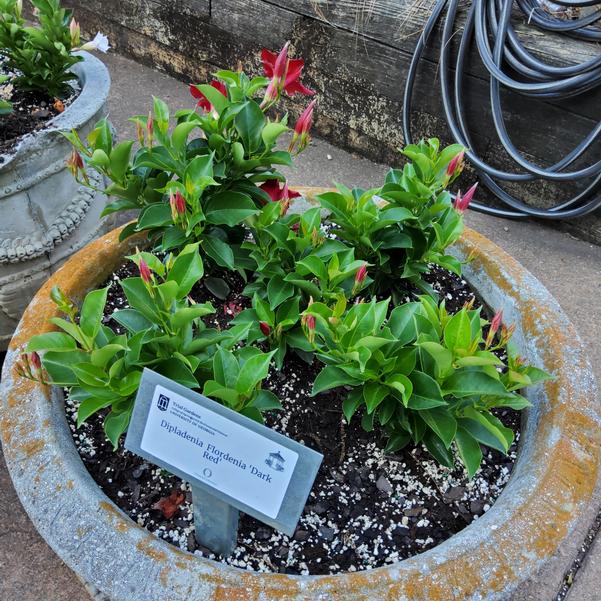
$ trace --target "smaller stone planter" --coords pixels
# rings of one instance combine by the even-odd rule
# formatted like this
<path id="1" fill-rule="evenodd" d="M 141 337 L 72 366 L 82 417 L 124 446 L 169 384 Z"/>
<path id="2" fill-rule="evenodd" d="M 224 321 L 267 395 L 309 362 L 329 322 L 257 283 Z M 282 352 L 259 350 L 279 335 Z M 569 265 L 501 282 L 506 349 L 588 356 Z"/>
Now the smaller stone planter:
<path id="1" fill-rule="evenodd" d="M 14 376 L 14 365 L 32 335 L 51 330 L 47 320 L 57 312 L 48 295 L 52 286 L 59 285 L 70 296 L 80 301 L 89 290 L 98 286 L 117 268 L 139 240 L 131 239 L 119 244 L 117 229 L 84 248 L 48 281 L 28 307 L 11 343 L 2 372 L 0 430 L 7 465 L 20 498 L 33 523 L 58 555 L 93 589 L 112 601 L 146 601 L 150 599 L 177 601 L 360 601 L 370 600 L 403 601 L 506 601 L 520 594 L 570 536 L 588 508 L 597 479 L 601 441 L 601 417 L 590 367 L 574 328 L 545 288 L 506 253 L 478 234 L 468 230 L 454 249 L 459 258 L 474 257 L 465 267 L 465 276 L 489 306 L 497 310 L 502 308 L 507 321 L 517 326 L 514 340 L 528 361 L 553 373 L 558 378 L 527 390 L 533 406 L 526 414 L 518 456 L 509 483 L 492 508 L 484 516 L 437 547 L 399 563 L 369 571 L 328 576 L 296 576 L 250 573 L 184 552 L 159 539 L 133 522 L 103 494 L 86 470 L 76 450 L 65 418 L 62 392 Z"/>
<path id="2" fill-rule="evenodd" d="M 109 227 L 112 222 L 100 220 L 100 214 L 105 204 L 104 196 L 78 184 L 67 169 L 66 162 L 71 152 L 71 145 L 60 133 L 76 129 L 84 138 L 96 122 L 107 114 L 106 103 L 110 87 L 110 76 L 102 62 L 90 54 L 81 52 L 85 59 L 73 67 L 82 92 L 65 111 L 50 121 L 45 129 L 23 137 L 14 150 L 0 156 L 0 210 L 2 217 L 0 228 L 0 349 L 5 349 L 24 310 L 38 289 L 67 258 Z M 94 184 L 104 187 L 97 174 L 89 173 Z"/>

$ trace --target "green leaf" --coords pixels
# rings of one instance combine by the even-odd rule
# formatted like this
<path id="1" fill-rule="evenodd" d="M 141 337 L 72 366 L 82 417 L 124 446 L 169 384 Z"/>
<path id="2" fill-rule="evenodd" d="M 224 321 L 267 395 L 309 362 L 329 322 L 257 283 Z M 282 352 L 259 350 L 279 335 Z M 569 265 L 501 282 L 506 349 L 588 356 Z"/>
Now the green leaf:
<path id="1" fill-rule="evenodd" d="M 267 291 L 270 307 L 273 310 L 294 294 L 294 287 L 291 283 L 284 281 L 282 277 L 278 276 L 274 276 L 269 281 L 267 287 Z"/>
<path id="2" fill-rule="evenodd" d="M 218 383 L 228 388 L 234 389 L 237 381 L 240 369 L 238 361 L 233 353 L 226 350 L 220 347 L 218 347 L 213 359 L 213 376 Z"/>
<path id="3" fill-rule="evenodd" d="M 432 371 L 437 379 L 442 379 L 452 370 L 453 354 L 450 350 L 435 342 L 430 341 L 427 341 L 419 343 L 420 354 L 423 364 L 427 362 L 427 358 L 429 357 L 433 363 L 434 368 Z M 426 369 L 429 373 L 432 370 Z"/>
<path id="4" fill-rule="evenodd" d="M 175 281 L 178 285 L 178 291 L 177 296 L 180 300 L 189 294 L 193 287 L 202 277 L 204 273 L 203 263 L 198 250 L 199 243 L 194 243 L 186 246 L 176 258 L 168 274 L 167 281 Z"/>
<path id="5" fill-rule="evenodd" d="M 158 317 L 155 302 L 148 292 L 142 279 L 138 277 L 133 277 L 121 281 L 121 286 L 125 294 L 131 308 L 136 309 L 154 324 L 158 321 Z"/>
<path id="6" fill-rule="evenodd" d="M 368 382 L 363 388 L 363 397 L 364 397 L 368 413 L 372 414 L 389 394 L 389 390 L 387 387 L 376 382 Z"/>
<path id="7" fill-rule="evenodd" d="M 134 333 L 140 332 L 154 327 L 154 322 L 145 317 L 142 313 L 134 309 L 124 309 L 116 311 L 112 314 L 111 318 L 131 332 Z"/>
<path id="8" fill-rule="evenodd" d="M 347 396 L 343 402 L 343 413 L 348 423 L 350 423 L 352 417 L 363 402 L 363 393 L 362 389 L 358 387 L 351 391 Z"/>
<path id="9" fill-rule="evenodd" d="M 118 353 L 125 350 L 124 346 L 120 344 L 108 344 L 91 352 L 91 361 L 93 365 L 101 368 L 105 368 L 109 361 Z"/>
<path id="10" fill-rule="evenodd" d="M 233 251 L 230 246 L 217 237 L 212 235 L 205 234 L 202 239 L 201 244 L 203 249 L 219 266 L 234 270 L 235 268 Z"/>
<path id="11" fill-rule="evenodd" d="M 393 433 L 390 437 L 384 450 L 384 453 L 388 454 L 390 453 L 394 453 L 403 448 L 408 444 L 411 438 L 409 432 L 405 431 L 398 431 Z"/>
<path id="12" fill-rule="evenodd" d="M 274 144 L 278 137 L 289 129 L 287 126 L 280 122 L 271 122 L 266 124 L 261 133 L 263 141 L 266 147 L 269 148 Z"/>
<path id="13" fill-rule="evenodd" d="M 87 294 L 83 303 L 80 315 L 80 327 L 84 334 L 92 339 L 96 337 L 100 328 L 107 297 L 108 287 L 96 290 Z"/>
<path id="14" fill-rule="evenodd" d="M 446 448 L 443 442 L 433 431 L 428 429 L 424 435 L 423 441 L 427 449 L 430 453 L 438 462 L 444 466 L 452 469 L 454 466 L 454 460 L 452 452 Z"/>
<path id="15" fill-rule="evenodd" d="M 192 306 L 179 309 L 175 312 L 171 318 L 171 322 L 174 327 L 180 329 L 195 319 L 211 314 L 215 312 L 214 308 L 209 304 L 197 304 Z"/>
<path id="16" fill-rule="evenodd" d="M 161 202 L 150 205 L 141 213 L 136 226 L 136 230 L 139 231 L 160 227 L 172 224 L 172 219 L 171 210 L 169 204 Z"/>
<path id="17" fill-rule="evenodd" d="M 52 350 L 59 351 L 75 350 L 77 347 L 76 341 L 69 334 L 58 332 L 51 332 L 39 335 L 38 335 L 31 338 L 27 346 L 27 352 Z"/>
<path id="18" fill-rule="evenodd" d="M 217 112 L 221 114 L 228 105 L 229 103 L 228 99 L 218 90 L 209 84 L 196 85 L 196 88 L 203 94 Z"/>
<path id="19" fill-rule="evenodd" d="M 268 353 L 261 353 L 254 356 L 245 361 L 240 370 L 235 388 L 241 394 L 249 395 L 259 382 L 266 378 L 268 374 L 271 361 L 275 351 Z"/>
<path id="20" fill-rule="evenodd" d="M 482 453 L 479 442 L 466 430 L 459 426 L 457 429 L 455 440 L 460 457 L 467 470 L 469 478 L 472 478 L 479 468 L 482 460 Z"/>
<path id="21" fill-rule="evenodd" d="M 463 427 L 477 440 L 481 443 L 506 453 L 513 442 L 514 435 L 512 430 L 504 426 L 500 420 L 489 413 L 485 411 L 479 411 L 471 407 L 467 407 L 463 412 L 465 417 L 458 420 L 459 425 Z"/>
<path id="22" fill-rule="evenodd" d="M 131 416 L 131 407 L 129 410 L 118 413 L 114 411 L 111 411 L 104 421 L 104 429 L 107 437 L 113 445 L 114 450 L 117 450 L 120 438 L 127 430 Z"/>
<path id="23" fill-rule="evenodd" d="M 94 397 L 90 397 L 83 400 L 80 404 L 77 413 L 77 426 L 78 428 L 92 415 L 102 409 L 109 406 L 113 403 L 113 400 Z M 119 399 L 119 395 L 115 395 L 115 400 Z"/>
<path id="24" fill-rule="evenodd" d="M 282 405 L 276 395 L 272 392 L 268 390 L 259 390 L 257 394 L 250 405 L 260 410 L 261 412 L 269 410 L 279 410 L 283 409 Z"/>
<path id="25" fill-rule="evenodd" d="M 459 349 L 467 350 L 470 347 L 472 339 L 470 319 L 466 310 L 461 310 L 452 317 L 446 325 L 444 332 L 444 340 L 446 347 L 452 351 Z"/>
<path id="26" fill-rule="evenodd" d="M 42 364 L 48 373 L 53 384 L 60 386 L 72 386 L 78 383 L 77 378 L 72 368 L 73 365 L 88 361 L 88 355 L 82 351 L 47 351 L 42 358 Z"/>
<path id="27" fill-rule="evenodd" d="M 102 368 L 87 362 L 81 362 L 83 363 L 73 364 L 71 367 L 80 382 L 88 386 L 98 387 L 102 387 L 106 385 L 108 378 L 108 376 Z"/>
<path id="28" fill-rule="evenodd" d="M 444 381 L 443 388 L 446 394 L 453 394 L 456 398 L 461 398 L 478 395 L 479 396 L 496 395 L 507 396 L 507 391 L 501 381 L 492 377 L 486 373 L 475 368 L 461 368 Z"/>
<path id="29" fill-rule="evenodd" d="M 129 140 L 130 141 L 124 141 L 115 146 L 112 151 L 110 157 L 111 178 L 115 181 L 121 182 L 129 166 L 129 162 L 133 141 Z"/>
<path id="30" fill-rule="evenodd" d="M 154 369 L 159 373 L 189 388 L 198 388 L 199 384 L 189 367 L 180 360 L 174 357 L 167 359 L 155 365 Z"/>
<path id="31" fill-rule="evenodd" d="M 313 383 L 312 396 L 314 396 L 326 390 L 346 385 L 356 386 L 359 382 L 354 378 L 353 378 L 340 368 L 333 366 L 325 366 L 320 372 Z"/>
<path id="32" fill-rule="evenodd" d="M 231 191 L 221 191 L 211 197 L 205 207 L 205 213 L 207 221 L 212 224 L 234 226 L 240 223 L 249 217 L 259 212 L 251 198 L 247 194 Z"/>
<path id="33" fill-rule="evenodd" d="M 247 101 L 234 119 L 234 125 L 241 138 L 246 151 L 248 155 L 252 154 L 260 147 L 262 140 L 262 132 L 265 125 L 265 117 L 258 104 L 253 101 Z"/>
<path id="34" fill-rule="evenodd" d="M 223 278 L 218 278 L 212 277 L 208 277 L 203 280 L 203 283 L 206 289 L 217 298 L 224 300 L 226 299 L 230 292 L 230 288 Z"/>
<path id="35" fill-rule="evenodd" d="M 422 372 L 416 370 L 411 373 L 409 377 L 413 385 L 413 393 L 410 398 L 407 405 L 410 408 L 418 410 L 430 409 L 441 406 L 445 406 L 447 404 L 444 399 L 438 383 L 428 375 Z"/>
<path id="36" fill-rule="evenodd" d="M 416 339 L 417 335 L 417 327 L 415 323 L 414 316 L 422 311 L 421 304 L 417 302 L 410 302 L 394 308 L 391 313 L 388 321 L 388 325 L 391 331 L 400 344 L 404 346 Z"/>
<path id="37" fill-rule="evenodd" d="M 183 122 L 177 125 L 173 131 L 172 136 L 172 145 L 178 152 L 183 153 L 185 150 L 188 137 L 193 130 L 198 127 L 198 123 L 194 121 L 190 121 L 186 122 Z"/>
<path id="38" fill-rule="evenodd" d="M 457 428 L 457 423 L 455 419 L 447 409 L 439 408 L 435 408 L 433 409 L 425 410 L 420 412 L 420 416 L 426 423 L 437 435 L 444 443 L 446 448 L 448 449 L 454 439 Z"/>
<path id="39" fill-rule="evenodd" d="M 212 399 L 217 399 L 223 401 L 232 409 L 238 405 L 240 401 L 240 394 L 234 389 L 225 387 L 215 380 L 209 380 L 204 383 L 203 394 Z"/>

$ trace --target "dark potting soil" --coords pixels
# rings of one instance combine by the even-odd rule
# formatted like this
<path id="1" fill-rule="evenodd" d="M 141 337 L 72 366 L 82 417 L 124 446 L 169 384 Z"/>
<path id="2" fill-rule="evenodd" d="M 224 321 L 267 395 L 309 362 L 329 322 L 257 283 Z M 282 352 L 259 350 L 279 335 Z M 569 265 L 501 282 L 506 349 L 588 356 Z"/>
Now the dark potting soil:
<path id="1" fill-rule="evenodd" d="M 0 97 L 11 102 L 14 110 L 9 114 L 0 116 L 0 155 L 8 153 L 13 149 L 23 136 L 43 129 L 51 119 L 63 112 L 75 99 L 79 92 L 74 89 L 69 98 L 55 99 L 32 93 L 27 93 L 16 90 L 8 83 L 0 85 Z M 2 70 L 0 65 L 0 75 L 5 74 Z M 3 161 L 2 155 L 0 156 L 0 165 Z"/>
<path id="2" fill-rule="evenodd" d="M 92 417 L 80 429 L 76 428 L 77 403 L 67 399 L 66 411 L 76 446 L 89 472 L 106 494 L 135 521 L 165 540 L 185 550 L 245 569 L 293 574 L 331 574 L 380 567 L 412 556 L 437 545 L 476 520 L 490 508 L 508 481 L 515 459 L 520 426 L 520 414 L 509 410 L 498 413 L 501 420 L 516 433 L 516 439 L 507 456 L 487 448 L 482 466 L 471 481 L 460 464 L 452 470 L 441 466 L 421 447 L 408 447 L 395 455 L 384 455 L 383 441 L 378 431 L 367 433 L 362 430 L 359 417 L 346 424 L 341 409 L 344 391 L 339 389 L 310 397 L 311 385 L 320 368 L 319 363 L 307 364 L 291 353 L 281 373 L 273 369 L 265 385 L 280 398 L 285 410 L 267 415 L 266 425 L 322 453 L 324 459 L 295 533 L 289 537 L 246 515 L 241 515 L 237 549 L 228 557 L 218 557 L 195 542 L 191 491 L 185 482 L 120 447 L 115 453 L 103 434 L 101 413 Z M 224 303 L 201 286 L 194 289 L 193 296 L 197 302 L 212 301 L 217 310 L 212 326 L 225 327 L 233 315 L 251 303 L 241 295 L 242 283 L 233 276 L 227 281 L 232 291 Z M 434 268 L 429 280 L 446 301 L 449 310 L 457 310 L 475 294 L 466 281 L 440 268 Z M 127 305 L 117 284 L 110 288 L 106 322 L 113 311 Z M 129 264 L 123 267 L 110 279 L 114 282 L 137 273 Z"/>

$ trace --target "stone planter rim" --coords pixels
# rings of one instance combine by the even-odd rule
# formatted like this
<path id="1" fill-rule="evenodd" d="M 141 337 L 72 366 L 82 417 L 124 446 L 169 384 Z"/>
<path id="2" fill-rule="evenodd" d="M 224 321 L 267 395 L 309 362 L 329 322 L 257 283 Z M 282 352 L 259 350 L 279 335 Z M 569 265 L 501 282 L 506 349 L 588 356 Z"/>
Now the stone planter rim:
<path id="1" fill-rule="evenodd" d="M 49 120 L 42 129 L 24 135 L 11 151 L 0 154 L 0 172 L 8 167 L 11 163 L 19 161 L 34 152 L 44 147 L 48 136 L 55 136 L 59 132 L 67 132 L 78 128 L 92 115 L 96 114 L 106 102 L 110 88 L 109 82 L 110 78 L 108 71 L 102 61 L 90 53 L 83 51 L 73 53 L 82 56 L 84 60 L 74 65 L 71 70 L 76 74 L 80 87 L 80 92 L 73 102 L 61 113 Z"/>
<path id="2" fill-rule="evenodd" d="M 150 534 L 124 514 L 102 493 L 85 469 L 74 447 L 57 392 L 13 377 L 14 363 L 31 335 L 49 330 L 46 320 L 54 311 L 48 296 L 51 286 L 60 281 L 64 290 L 79 299 L 108 275 L 117 261 L 135 245 L 135 239 L 118 244 L 116 230 L 82 249 L 42 288 L 28 308 L 9 347 L 2 374 L 0 432 L 7 463 L 17 491 L 34 524 L 58 555 L 82 578 L 116 601 L 135 601 L 149 598 L 274 601 L 384 599 L 388 600 L 504 599 L 535 575 L 568 536 L 590 501 L 598 473 L 601 421 L 591 369 L 575 329 L 546 289 L 510 256 L 480 235 L 468 229 L 454 252 L 462 258 L 475 254 L 465 273 L 492 308 L 503 308 L 507 322 L 518 321 L 516 336 L 530 360 L 553 371 L 558 380 L 535 387 L 529 396 L 533 403 L 523 430 L 523 439 L 512 477 L 496 503 L 483 517 L 431 550 L 387 567 L 333 576 L 294 576 L 246 572 L 183 552 Z"/>

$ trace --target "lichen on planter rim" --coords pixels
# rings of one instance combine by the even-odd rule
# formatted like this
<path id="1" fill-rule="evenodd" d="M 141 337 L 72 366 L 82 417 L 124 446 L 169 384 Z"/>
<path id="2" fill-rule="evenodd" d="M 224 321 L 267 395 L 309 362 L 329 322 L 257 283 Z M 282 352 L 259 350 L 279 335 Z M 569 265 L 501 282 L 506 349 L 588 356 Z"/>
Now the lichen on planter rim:
<path id="1" fill-rule="evenodd" d="M 597 477 L 601 439 L 601 422 L 591 370 L 576 331 L 546 289 L 518 263 L 485 238 L 468 229 L 454 252 L 463 259 L 473 252 L 476 258 L 465 266 L 465 275 L 491 308 L 503 308 L 507 323 L 517 323 L 515 341 L 529 361 L 557 375 L 557 379 L 534 387 L 528 395 L 534 406 L 527 412 L 521 448 L 510 481 L 493 507 L 480 519 L 435 548 L 390 566 L 358 573 L 329 576 L 296 576 L 249 573 L 184 552 L 162 541 L 133 522 L 101 492 L 81 462 L 68 429 L 59 392 L 13 376 L 13 366 L 31 335 L 51 330 L 46 320 L 56 312 L 48 296 L 51 286 L 59 283 L 66 293 L 81 300 L 87 291 L 102 282 L 139 240 L 118 241 L 118 231 L 112 232 L 79 252 L 42 288 L 24 315 L 7 354 L 0 391 L 2 395 L 0 431 L 7 463 L 18 493 L 34 524 L 61 558 L 85 580 L 114 600 L 185 599 L 192 601 L 296 601 L 305 600 L 368 601 L 505 599 L 532 578 L 568 536 L 591 499 Z"/>

